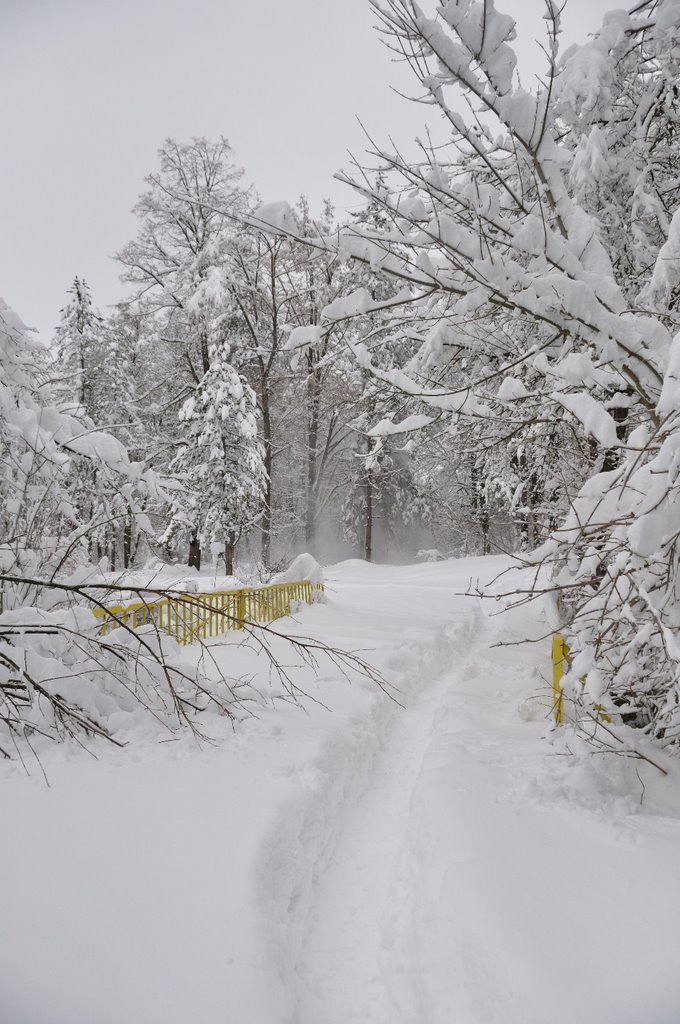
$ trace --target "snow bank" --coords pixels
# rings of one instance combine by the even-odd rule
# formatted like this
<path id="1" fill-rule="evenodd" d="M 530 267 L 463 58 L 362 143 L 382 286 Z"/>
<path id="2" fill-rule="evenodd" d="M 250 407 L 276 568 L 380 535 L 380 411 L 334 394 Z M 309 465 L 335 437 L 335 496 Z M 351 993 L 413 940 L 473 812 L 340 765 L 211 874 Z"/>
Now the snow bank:
<path id="1" fill-rule="evenodd" d="M 287 570 L 272 577 L 271 584 L 282 583 L 289 583 L 307 580 L 316 584 L 323 584 L 324 581 L 323 572 L 320 566 L 310 554 L 303 553 L 296 557 Z"/>

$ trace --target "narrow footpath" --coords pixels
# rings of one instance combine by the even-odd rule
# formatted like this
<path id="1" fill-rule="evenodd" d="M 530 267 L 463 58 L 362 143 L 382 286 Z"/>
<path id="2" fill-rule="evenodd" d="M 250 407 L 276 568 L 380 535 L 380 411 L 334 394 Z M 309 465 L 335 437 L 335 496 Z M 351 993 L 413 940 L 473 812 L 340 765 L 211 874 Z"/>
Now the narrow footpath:
<path id="1" fill-rule="evenodd" d="M 680 822 L 657 815 L 652 794 L 659 780 L 647 778 L 647 805 L 640 806 L 641 789 L 629 765 L 578 761 L 547 743 L 549 701 L 546 620 L 534 609 L 499 615 L 494 601 L 443 600 L 441 567 L 422 571 L 406 570 L 382 581 L 381 598 L 392 607 L 395 649 L 401 650 L 404 708 L 391 708 L 373 721 L 374 736 L 359 734 L 354 758 L 336 759 L 309 800 L 293 867 L 303 899 L 293 899 L 280 922 L 278 949 L 297 953 L 282 966 L 291 1024 L 571 1024 L 676 1024 L 680 1018 L 680 945 L 674 937 L 680 906 L 676 859 L 680 848 Z M 357 587 L 349 567 L 338 574 L 337 590 L 371 615 L 377 594 Z M 450 593 L 467 589 L 470 564 L 461 564 L 459 572 L 448 570 Z M 410 630 L 423 630 L 420 639 L 408 643 L 396 609 L 408 607 Z M 357 575 L 378 577 L 389 571 L 360 567 Z M 496 646 L 520 638 L 539 641 L 518 646 Z"/>

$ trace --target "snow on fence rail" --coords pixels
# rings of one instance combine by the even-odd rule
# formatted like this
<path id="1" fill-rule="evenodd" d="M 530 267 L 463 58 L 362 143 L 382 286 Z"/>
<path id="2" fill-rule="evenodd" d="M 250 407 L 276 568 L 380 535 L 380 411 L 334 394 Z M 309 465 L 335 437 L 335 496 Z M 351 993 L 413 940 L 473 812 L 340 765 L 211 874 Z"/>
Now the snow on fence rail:
<path id="1" fill-rule="evenodd" d="M 134 629 L 144 625 L 152 625 L 174 637 L 178 643 L 186 644 L 199 639 L 205 640 L 232 630 L 241 629 L 247 623 L 268 622 L 290 614 L 292 602 L 300 600 L 312 605 L 315 592 L 324 590 L 324 584 L 304 580 L 295 582 L 274 584 L 263 587 L 166 597 L 155 600 L 144 600 L 95 610 L 94 615 L 101 620 L 101 635 L 120 626 Z"/>

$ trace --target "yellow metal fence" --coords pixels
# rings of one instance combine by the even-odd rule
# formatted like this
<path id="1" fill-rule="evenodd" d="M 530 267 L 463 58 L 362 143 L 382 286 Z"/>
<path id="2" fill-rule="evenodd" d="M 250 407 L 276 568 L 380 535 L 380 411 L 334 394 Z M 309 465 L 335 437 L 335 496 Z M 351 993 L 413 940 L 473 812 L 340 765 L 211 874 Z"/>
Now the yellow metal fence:
<path id="1" fill-rule="evenodd" d="M 293 601 L 302 601 L 312 605 L 315 592 L 324 590 L 323 585 L 304 580 L 299 582 L 274 584 L 263 587 L 195 594 L 185 594 L 162 597 L 156 600 L 143 600 L 94 610 L 94 614 L 101 622 L 102 636 L 119 626 L 133 629 L 146 625 L 153 625 L 159 630 L 173 636 L 181 644 L 213 638 L 229 631 L 243 628 L 244 624 L 269 622 L 290 614 Z"/>
<path id="2" fill-rule="evenodd" d="M 557 725 L 563 725 L 565 716 L 564 711 L 564 695 L 562 689 L 562 679 L 571 664 L 572 660 L 567 643 L 561 634 L 557 633 L 552 636 L 552 655 L 553 713 L 554 719 Z M 604 722 L 611 722 L 611 717 L 604 711 L 600 705 L 594 705 L 598 720 Z M 585 677 L 581 681 L 585 685 Z"/>

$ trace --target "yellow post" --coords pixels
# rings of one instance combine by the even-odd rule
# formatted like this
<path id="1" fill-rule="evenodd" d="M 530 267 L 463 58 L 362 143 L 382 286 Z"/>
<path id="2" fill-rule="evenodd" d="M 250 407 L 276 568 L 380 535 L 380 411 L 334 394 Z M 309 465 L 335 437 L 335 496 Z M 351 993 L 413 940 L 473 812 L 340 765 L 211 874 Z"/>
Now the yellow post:
<path id="1" fill-rule="evenodd" d="M 553 683 L 553 713 L 555 721 L 557 725 L 562 725 L 564 720 L 563 696 L 562 691 L 561 682 L 564 672 L 565 648 L 564 640 L 561 634 L 553 634 L 552 643 Z"/>

